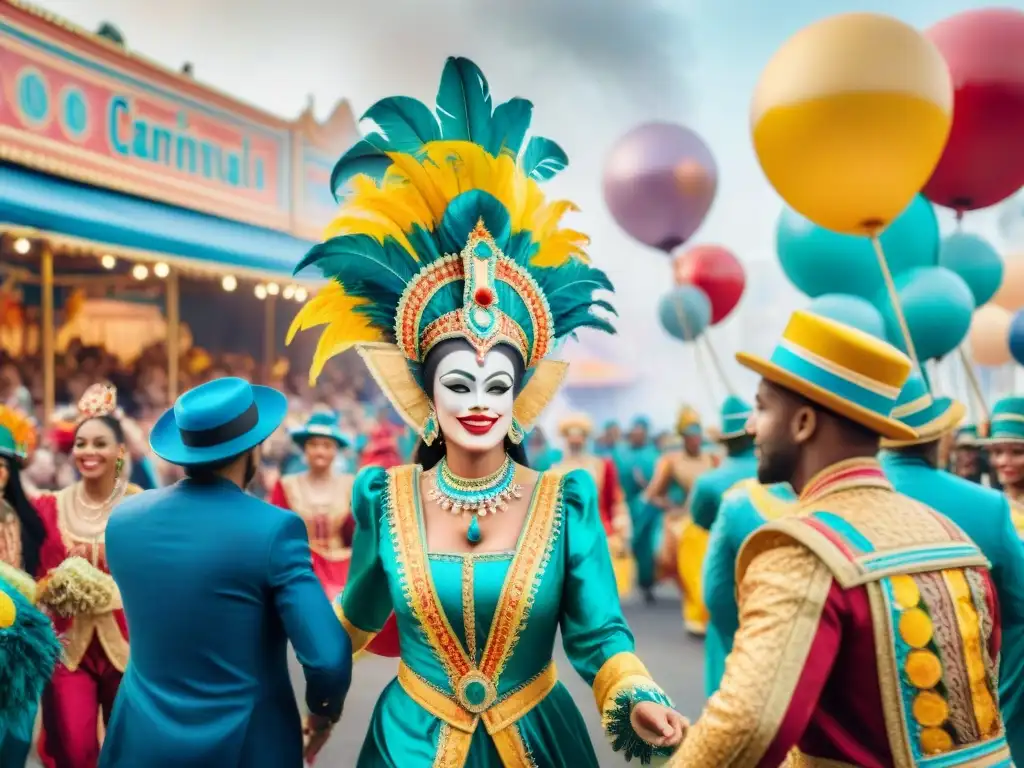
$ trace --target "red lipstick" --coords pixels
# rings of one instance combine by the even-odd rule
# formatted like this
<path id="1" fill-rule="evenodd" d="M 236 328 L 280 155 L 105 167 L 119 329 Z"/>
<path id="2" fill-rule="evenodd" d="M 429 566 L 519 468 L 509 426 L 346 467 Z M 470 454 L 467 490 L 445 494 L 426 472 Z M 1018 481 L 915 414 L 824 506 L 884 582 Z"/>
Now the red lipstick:
<path id="1" fill-rule="evenodd" d="M 458 420 L 467 432 L 473 435 L 478 436 L 486 435 L 498 420 L 496 417 L 490 417 L 479 415 L 458 418 Z"/>

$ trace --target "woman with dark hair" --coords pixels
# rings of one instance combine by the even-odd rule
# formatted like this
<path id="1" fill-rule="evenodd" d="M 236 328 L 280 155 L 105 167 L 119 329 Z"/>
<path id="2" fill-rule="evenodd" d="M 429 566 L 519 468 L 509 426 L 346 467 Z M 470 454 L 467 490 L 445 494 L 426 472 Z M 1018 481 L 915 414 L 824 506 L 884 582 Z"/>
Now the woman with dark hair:
<path id="1" fill-rule="evenodd" d="M 35 593 L 33 578 L 40 573 L 40 564 L 47 556 L 46 549 L 60 548 L 57 534 L 49 535 L 40 515 L 25 493 L 21 480 L 21 470 L 35 445 L 36 433 L 34 425 L 27 417 L 7 406 L 0 405 L 0 588 L 11 581 L 16 588 L 27 584 L 26 591 Z M 0 765 L 4 768 L 22 768 L 27 761 L 31 748 L 31 727 L 14 728 L 12 724 L 0 723 Z M 38 700 L 28 702 L 20 720 L 29 723 L 34 723 Z M 7 660 L 4 653 L 0 652 L 0 684 L 7 680 Z M 0 603 L 15 600 L 8 592 L 0 592 Z M 23 620 L 29 621 L 30 608 L 22 607 Z M 0 627 L 0 645 L 5 641 Z"/>
<path id="2" fill-rule="evenodd" d="M 379 133 L 339 161 L 331 180 L 347 192 L 331 238 L 312 249 L 299 267 L 315 265 L 332 281 L 298 314 L 294 329 L 326 325 L 311 372 L 315 377 L 328 357 L 354 345 L 393 406 L 421 437 L 417 465 L 362 469 L 353 487 L 354 555 L 338 612 L 356 650 L 363 649 L 394 611 L 400 638 L 400 673 L 379 698 L 358 763 L 361 768 L 393 768 L 599 765 L 584 722 L 551 659 L 558 629 L 571 664 L 592 687 L 613 747 L 627 758 L 668 753 L 681 741 L 686 725 L 635 655 L 633 638 L 622 614 L 594 482 L 584 471 L 538 473 L 527 466 L 521 443 L 565 378 L 566 363 L 546 359 L 557 341 L 584 327 L 613 330 L 592 308 L 612 309 L 593 293 L 612 288 L 606 276 L 586 262 L 583 235 L 558 226 L 570 203 L 545 201 L 536 180 L 548 178 L 565 165 L 564 153 L 551 140 L 534 138 L 519 157 L 531 112 L 530 103 L 517 98 L 493 110 L 484 74 L 467 59 L 448 59 L 438 95 L 439 121 L 411 99 L 380 103 L 369 110 L 391 121 L 383 128 L 400 143 L 391 147 Z M 311 745 L 323 743 L 331 724 L 313 721 L 309 728 Z M 358 174 L 374 156 L 380 181 Z M 413 115 L 416 126 L 396 125 Z M 427 137 L 419 147 L 409 137 Z"/>
<path id="3" fill-rule="evenodd" d="M 40 496 L 35 502 L 46 527 L 57 532 L 58 547 L 40 563 L 40 571 L 45 574 L 38 587 L 37 601 L 51 612 L 56 627 L 65 640 L 64 656 L 42 698 L 44 737 L 40 752 L 45 765 L 55 768 L 95 768 L 99 754 L 98 722 L 100 711 L 107 722 L 128 658 L 127 628 L 117 588 L 107 569 L 103 536 L 110 513 L 123 498 L 141 490 L 128 482 L 125 460 L 127 451 L 123 429 L 117 414 L 116 390 L 110 385 L 100 384 L 90 387 L 79 402 L 71 454 L 80 480 L 55 494 Z"/>

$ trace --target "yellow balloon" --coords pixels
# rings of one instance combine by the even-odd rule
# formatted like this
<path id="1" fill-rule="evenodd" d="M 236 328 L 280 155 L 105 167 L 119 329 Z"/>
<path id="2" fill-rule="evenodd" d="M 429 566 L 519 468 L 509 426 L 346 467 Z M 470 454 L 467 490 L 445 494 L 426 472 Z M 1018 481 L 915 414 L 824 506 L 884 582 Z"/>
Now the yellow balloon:
<path id="1" fill-rule="evenodd" d="M 751 104 L 751 124 L 754 147 L 767 178 L 790 207 L 818 225 L 837 232 L 857 235 L 876 234 L 899 215 L 926 183 L 939 160 L 951 128 L 953 91 L 948 68 L 939 50 L 916 29 L 888 16 L 868 13 L 850 13 L 831 17 L 804 28 L 787 41 L 764 68 Z"/>

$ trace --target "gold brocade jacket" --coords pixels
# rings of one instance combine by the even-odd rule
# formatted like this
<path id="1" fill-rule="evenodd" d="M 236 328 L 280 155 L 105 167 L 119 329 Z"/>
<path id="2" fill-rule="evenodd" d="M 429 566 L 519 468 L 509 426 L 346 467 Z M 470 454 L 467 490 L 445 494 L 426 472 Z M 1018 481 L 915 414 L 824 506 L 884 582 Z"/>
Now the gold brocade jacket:
<path id="1" fill-rule="evenodd" d="M 1009 766 L 1010 757 L 997 704 L 998 606 L 984 555 L 951 521 L 923 505 L 895 492 L 874 459 L 843 462 L 827 469 L 807 485 L 799 499 L 797 515 L 768 523 L 746 541 L 736 564 L 740 625 L 721 685 L 669 765 L 726 768 L 787 765 L 876 768 L 920 766 Z"/>

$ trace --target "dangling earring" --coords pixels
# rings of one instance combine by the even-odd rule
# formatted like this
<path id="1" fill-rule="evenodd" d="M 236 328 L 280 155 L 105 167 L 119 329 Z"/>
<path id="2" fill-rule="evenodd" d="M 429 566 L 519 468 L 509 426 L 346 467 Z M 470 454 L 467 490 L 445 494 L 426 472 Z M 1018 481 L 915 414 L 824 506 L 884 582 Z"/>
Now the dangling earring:
<path id="1" fill-rule="evenodd" d="M 516 445 L 520 445 L 524 440 L 526 436 L 523 428 L 516 417 L 513 417 L 508 430 L 508 437 L 511 442 Z"/>
<path id="2" fill-rule="evenodd" d="M 124 459 L 123 455 L 119 455 L 115 463 L 115 481 L 120 477 L 124 468 Z"/>
<path id="3" fill-rule="evenodd" d="M 439 437 L 439 429 L 435 410 L 431 405 L 429 413 L 421 429 L 421 437 L 424 443 L 428 446 L 432 445 Z"/>

